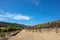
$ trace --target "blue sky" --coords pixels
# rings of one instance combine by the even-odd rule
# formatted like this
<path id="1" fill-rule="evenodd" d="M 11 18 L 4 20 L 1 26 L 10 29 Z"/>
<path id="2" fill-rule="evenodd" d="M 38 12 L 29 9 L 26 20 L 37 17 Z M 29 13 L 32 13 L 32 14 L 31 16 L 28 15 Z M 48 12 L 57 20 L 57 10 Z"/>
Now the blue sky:
<path id="1" fill-rule="evenodd" d="M 60 18 L 60 0 L 0 0 L 0 21 L 11 22 L 20 24 L 31 25 L 39 24 L 52 21 L 57 20 L 59 20 Z"/>

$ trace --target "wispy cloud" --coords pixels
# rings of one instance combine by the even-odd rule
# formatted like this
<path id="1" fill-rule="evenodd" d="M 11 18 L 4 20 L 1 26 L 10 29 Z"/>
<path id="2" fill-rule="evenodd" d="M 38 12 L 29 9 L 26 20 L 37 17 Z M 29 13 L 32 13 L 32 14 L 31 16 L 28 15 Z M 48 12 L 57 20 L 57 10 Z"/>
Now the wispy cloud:
<path id="1" fill-rule="evenodd" d="M 35 5 L 38 6 L 40 4 L 40 0 L 32 0 Z"/>
<path id="2" fill-rule="evenodd" d="M 0 13 L 4 13 L 1 9 L 0 12 Z"/>
<path id="3" fill-rule="evenodd" d="M 14 13 L 2 12 L 3 14 L 0 14 L 0 20 L 5 20 L 5 19 L 13 19 L 13 20 L 30 20 L 31 17 L 25 15 L 21 15 L 21 14 L 13 14 Z M 1 11 L 0 11 L 1 12 Z"/>
<path id="4" fill-rule="evenodd" d="M 32 4 L 38 6 L 40 4 L 41 0 L 24 0 L 25 3 Z"/>

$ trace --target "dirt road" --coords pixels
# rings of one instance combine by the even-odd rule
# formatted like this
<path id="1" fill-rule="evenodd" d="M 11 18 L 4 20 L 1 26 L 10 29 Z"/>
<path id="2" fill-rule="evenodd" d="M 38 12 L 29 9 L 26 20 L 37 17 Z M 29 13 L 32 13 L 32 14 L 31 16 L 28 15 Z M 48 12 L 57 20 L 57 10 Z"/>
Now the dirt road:
<path id="1" fill-rule="evenodd" d="M 46 32 L 42 32 L 44 33 L 38 32 L 30 32 L 26 30 L 23 30 L 15 36 L 12 37 L 8 40 L 60 40 L 60 33 L 52 32 L 48 32 L 50 33 Z"/>

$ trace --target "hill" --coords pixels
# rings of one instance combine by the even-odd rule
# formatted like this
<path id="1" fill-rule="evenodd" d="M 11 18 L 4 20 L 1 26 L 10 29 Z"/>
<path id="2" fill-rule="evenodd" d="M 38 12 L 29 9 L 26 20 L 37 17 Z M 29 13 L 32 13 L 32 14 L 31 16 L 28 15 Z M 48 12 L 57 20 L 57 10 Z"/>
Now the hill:
<path id="1" fill-rule="evenodd" d="M 40 27 L 46 28 L 44 27 L 49 28 L 60 28 L 60 20 L 56 20 L 58 21 L 49 22 L 41 24 L 33 25 L 38 27 L 42 28 Z"/>
<path id="2" fill-rule="evenodd" d="M 25 29 L 23 28 L 27 26 L 26 25 L 14 23 L 6 22 L 0 22 L 0 32 L 2 28 L 6 33 L 7 30 L 11 31 L 16 30 L 20 30 Z"/>

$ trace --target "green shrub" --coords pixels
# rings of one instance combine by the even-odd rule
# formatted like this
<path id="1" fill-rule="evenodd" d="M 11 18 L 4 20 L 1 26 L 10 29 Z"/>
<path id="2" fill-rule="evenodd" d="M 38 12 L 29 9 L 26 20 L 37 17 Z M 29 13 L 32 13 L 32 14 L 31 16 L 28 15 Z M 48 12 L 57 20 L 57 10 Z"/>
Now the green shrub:
<path id="1" fill-rule="evenodd" d="M 5 29 L 0 29 L 0 37 L 5 37 L 4 30 Z"/>
<path id="2" fill-rule="evenodd" d="M 5 37 L 5 34 L 4 33 L 0 33 L 0 37 Z"/>

